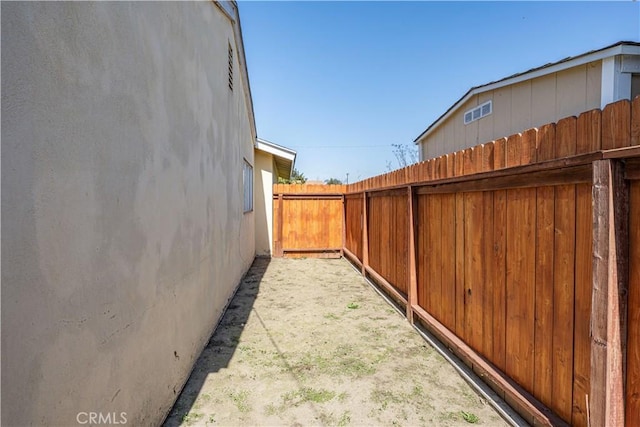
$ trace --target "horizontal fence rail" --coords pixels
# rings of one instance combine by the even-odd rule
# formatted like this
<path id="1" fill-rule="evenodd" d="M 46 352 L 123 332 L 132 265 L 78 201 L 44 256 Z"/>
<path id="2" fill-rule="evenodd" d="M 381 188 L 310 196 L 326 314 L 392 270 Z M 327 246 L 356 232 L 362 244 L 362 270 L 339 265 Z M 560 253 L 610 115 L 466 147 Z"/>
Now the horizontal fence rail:
<path id="1" fill-rule="evenodd" d="M 406 309 L 408 321 L 422 323 L 493 387 L 507 402 L 532 424 L 565 425 L 640 425 L 640 97 L 631 102 L 622 101 L 560 121 L 345 186 L 342 202 L 342 218 L 333 225 L 343 224 L 343 254 Z"/>

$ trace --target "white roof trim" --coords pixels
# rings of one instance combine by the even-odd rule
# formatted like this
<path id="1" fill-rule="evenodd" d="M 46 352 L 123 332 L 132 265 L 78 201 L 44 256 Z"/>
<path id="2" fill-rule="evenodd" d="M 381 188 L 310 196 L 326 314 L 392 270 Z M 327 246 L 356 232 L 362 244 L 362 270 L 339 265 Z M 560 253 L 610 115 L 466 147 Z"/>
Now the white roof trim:
<path id="1" fill-rule="evenodd" d="M 273 143 L 259 138 L 256 139 L 255 147 L 260 150 L 267 153 L 283 158 L 290 161 L 294 160 L 296 156 L 296 151 L 290 149 Z"/>
<path id="2" fill-rule="evenodd" d="M 446 120 L 458 111 L 459 107 L 466 103 L 469 99 L 478 94 L 497 89 L 564 70 L 607 58 L 615 55 L 628 54 L 640 55 L 640 46 L 624 44 L 618 44 L 611 47 L 590 53 L 584 54 L 568 60 L 563 60 L 557 63 L 547 66 L 542 67 L 491 83 L 471 89 L 459 100 L 443 115 L 434 122 L 421 134 L 414 141 L 415 144 L 419 144 L 421 140 L 427 137 L 437 128 L 437 124 Z"/>

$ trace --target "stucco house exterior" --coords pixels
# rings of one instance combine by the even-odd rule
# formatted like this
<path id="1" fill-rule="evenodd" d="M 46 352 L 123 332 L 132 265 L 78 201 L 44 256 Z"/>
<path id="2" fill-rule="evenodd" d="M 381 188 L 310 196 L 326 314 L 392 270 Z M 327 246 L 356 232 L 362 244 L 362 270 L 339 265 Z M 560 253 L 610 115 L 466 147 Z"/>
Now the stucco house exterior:
<path id="1" fill-rule="evenodd" d="M 253 192 L 254 172 L 262 168 L 263 156 L 257 137 L 237 5 L 231 2 L 1 2 L 2 59 L 2 425 L 76 425 L 89 422 L 88 413 L 100 414 L 102 423 L 158 426 L 173 405 L 197 358 L 256 253 L 256 204 Z"/>
<path id="2" fill-rule="evenodd" d="M 601 108 L 610 103 L 623 99 L 632 99 L 640 93 L 640 42 L 619 42 L 609 46 L 538 67 L 500 80 L 472 88 L 416 138 L 414 142 L 419 146 L 420 160 L 426 160 L 549 123 L 593 109 Z"/>
<path id="3" fill-rule="evenodd" d="M 256 256 L 271 256 L 273 253 L 273 184 L 277 183 L 279 178 L 286 179 L 290 178 L 295 164 L 296 152 L 290 149 L 259 138 L 255 141 L 255 173 L 256 203 L 255 207 L 256 239 Z"/>

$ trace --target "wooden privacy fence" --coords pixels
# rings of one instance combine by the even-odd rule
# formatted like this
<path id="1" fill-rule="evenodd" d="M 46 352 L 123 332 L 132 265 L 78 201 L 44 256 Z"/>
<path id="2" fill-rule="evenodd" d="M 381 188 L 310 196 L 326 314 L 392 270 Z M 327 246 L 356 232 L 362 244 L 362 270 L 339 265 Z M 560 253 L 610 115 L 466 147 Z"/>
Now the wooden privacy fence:
<path id="1" fill-rule="evenodd" d="M 273 184 L 273 215 L 274 257 L 338 257 L 342 256 L 343 240 L 343 202 L 345 185 L 286 184 L 285 184 Z"/>
<path id="2" fill-rule="evenodd" d="M 408 320 L 422 323 L 493 387 L 511 406 L 533 424 L 593 426 L 640 424 L 640 97 L 632 102 L 623 101 L 534 129 L 345 186 L 342 217 L 321 228 L 334 229 L 344 222 L 344 254 L 405 307 Z"/>

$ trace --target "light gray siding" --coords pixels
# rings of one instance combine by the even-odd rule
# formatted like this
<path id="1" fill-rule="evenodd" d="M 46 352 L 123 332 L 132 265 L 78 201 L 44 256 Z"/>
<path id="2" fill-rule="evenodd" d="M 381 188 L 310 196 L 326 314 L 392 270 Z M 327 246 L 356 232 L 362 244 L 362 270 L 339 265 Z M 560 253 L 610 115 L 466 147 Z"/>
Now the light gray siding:
<path id="1" fill-rule="evenodd" d="M 457 109 L 453 115 L 441 123 L 418 142 L 422 145 L 423 159 L 435 157 L 511 135 L 535 127 L 556 121 L 562 118 L 600 107 L 601 61 L 592 62 L 547 75 L 506 86 L 475 95 Z M 467 124 L 463 120 L 463 113 L 489 100 L 492 101 L 493 114 Z M 443 138 L 443 135 L 453 135 L 455 139 Z"/>

